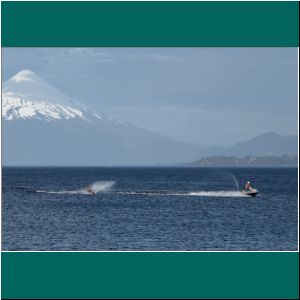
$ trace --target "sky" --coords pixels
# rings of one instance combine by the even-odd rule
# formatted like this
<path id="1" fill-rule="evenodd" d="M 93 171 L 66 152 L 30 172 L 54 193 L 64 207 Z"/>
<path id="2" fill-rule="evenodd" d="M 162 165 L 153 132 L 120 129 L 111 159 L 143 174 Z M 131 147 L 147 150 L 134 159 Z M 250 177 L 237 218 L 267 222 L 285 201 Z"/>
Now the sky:
<path id="1" fill-rule="evenodd" d="M 229 146 L 246 139 L 268 132 L 274 132 L 284 135 L 292 135 L 298 133 L 298 48 L 240 48 L 235 48 L 2 48 L 2 74 L 4 82 L 22 69 L 29 69 L 37 73 L 47 81 L 68 95 L 98 111 L 119 119 L 172 138 L 176 140 L 204 146 Z"/>

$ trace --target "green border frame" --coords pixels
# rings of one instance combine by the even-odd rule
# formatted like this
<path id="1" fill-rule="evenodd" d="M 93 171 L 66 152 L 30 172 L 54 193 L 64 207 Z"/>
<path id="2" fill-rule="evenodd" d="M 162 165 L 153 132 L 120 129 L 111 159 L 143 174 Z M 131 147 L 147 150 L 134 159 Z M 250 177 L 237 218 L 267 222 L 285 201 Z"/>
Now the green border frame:
<path id="1" fill-rule="evenodd" d="M 168 2 L 92 2 L 85 1 L 71 2 L 60 1 L 56 2 L 7 2 L 3 1 L 2 6 L 2 47 L 51 47 L 74 46 L 95 47 L 103 46 L 172 47 L 179 46 L 183 47 L 226 46 L 288 46 L 297 47 L 299 43 L 299 23 L 298 2 L 265 2 L 261 1 L 253 2 L 190 2 L 186 1 Z"/>
<path id="2" fill-rule="evenodd" d="M 11 253 L 4 252 L 2 256 L 3 290 L 3 298 L 18 299 L 56 298 L 85 299 L 107 298 L 112 299 L 152 299 L 156 298 L 175 299 L 298 299 L 298 253 L 285 253 L 225 252 L 220 253 L 212 252 L 201 253 L 193 252 L 118 252 L 114 253 L 102 252 L 75 252 L 65 253 L 61 252 Z"/>
<path id="3" fill-rule="evenodd" d="M 220 253 L 204 252 L 158 252 L 153 253 L 139 252 L 78 252 L 2 252 L 2 299 L 39 298 L 45 299 L 58 298 L 96 299 L 105 298 L 189 298 L 228 299 L 245 298 L 298 299 L 299 293 L 299 252 L 280 253 L 270 252 L 224 252 Z M 293 2 L 7 2 L 1 3 L 2 17 L 2 47 L 60 47 L 64 46 L 95 47 L 105 46 L 140 47 L 196 47 L 211 46 L 288 47 L 299 47 L 299 2 Z"/>

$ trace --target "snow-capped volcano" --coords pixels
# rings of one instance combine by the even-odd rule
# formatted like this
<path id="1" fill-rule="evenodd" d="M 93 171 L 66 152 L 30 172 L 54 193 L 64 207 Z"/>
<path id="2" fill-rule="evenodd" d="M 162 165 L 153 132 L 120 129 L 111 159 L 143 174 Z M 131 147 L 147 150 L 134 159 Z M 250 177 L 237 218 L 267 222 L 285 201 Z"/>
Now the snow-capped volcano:
<path id="1" fill-rule="evenodd" d="M 93 115 L 96 117 L 101 118 L 100 114 L 92 113 L 87 107 L 76 100 L 69 97 L 45 81 L 37 74 L 29 70 L 22 70 L 3 84 L 2 99 L 2 116 L 5 120 L 24 119 L 33 119 L 46 120 L 48 121 L 52 119 L 71 119 L 75 118 L 88 119 L 88 115 Z"/>
<path id="2" fill-rule="evenodd" d="M 92 165 L 134 165 L 178 162 L 195 159 L 199 151 L 199 147 L 178 142 L 156 133 L 145 130 L 128 123 L 111 118 L 102 113 L 98 113 L 65 94 L 45 81 L 40 76 L 29 70 L 23 70 L 4 83 L 2 91 L 2 124 L 3 142 L 2 155 L 4 165 L 29 165 L 33 166 L 42 165 Z"/>

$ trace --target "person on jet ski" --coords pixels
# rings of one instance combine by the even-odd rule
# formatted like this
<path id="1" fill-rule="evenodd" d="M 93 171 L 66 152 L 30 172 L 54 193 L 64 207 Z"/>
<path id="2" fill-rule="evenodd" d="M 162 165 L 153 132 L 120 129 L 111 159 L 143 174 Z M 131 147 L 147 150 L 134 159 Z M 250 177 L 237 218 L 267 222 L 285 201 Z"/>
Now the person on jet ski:
<path id="1" fill-rule="evenodd" d="M 250 191 L 252 188 L 250 182 L 248 181 L 245 186 L 245 190 L 248 191 Z"/>
<path id="2" fill-rule="evenodd" d="M 91 189 L 90 187 L 86 187 L 85 190 L 89 193 L 94 195 L 95 194 Z"/>

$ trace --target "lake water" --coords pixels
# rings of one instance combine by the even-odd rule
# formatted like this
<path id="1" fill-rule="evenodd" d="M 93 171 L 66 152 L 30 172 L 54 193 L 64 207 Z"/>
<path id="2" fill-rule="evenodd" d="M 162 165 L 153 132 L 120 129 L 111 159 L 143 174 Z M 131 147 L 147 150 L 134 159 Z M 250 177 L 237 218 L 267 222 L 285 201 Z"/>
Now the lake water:
<path id="1" fill-rule="evenodd" d="M 298 207 L 297 168 L 291 168 L 206 168 L 103 168 L 8 168 L 4 167 L 2 175 L 2 250 L 24 251 L 28 250 L 97 251 L 114 251 L 118 250 L 135 251 L 170 251 L 179 250 L 183 251 L 268 250 L 297 250 Z M 243 196 L 238 191 L 238 185 L 243 186 L 248 179 L 261 193 L 255 198 Z M 97 194 L 91 195 L 84 191 L 84 187 L 96 182 L 93 187 Z"/>

